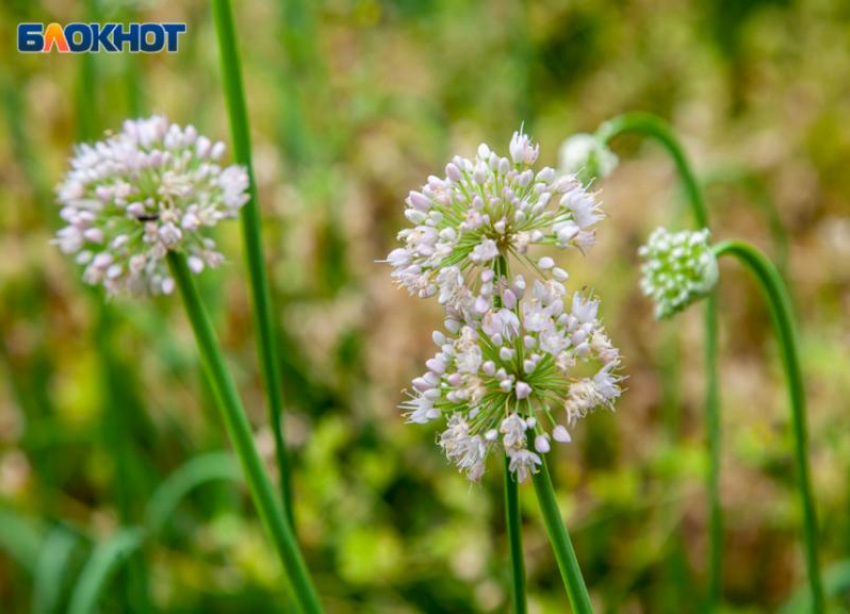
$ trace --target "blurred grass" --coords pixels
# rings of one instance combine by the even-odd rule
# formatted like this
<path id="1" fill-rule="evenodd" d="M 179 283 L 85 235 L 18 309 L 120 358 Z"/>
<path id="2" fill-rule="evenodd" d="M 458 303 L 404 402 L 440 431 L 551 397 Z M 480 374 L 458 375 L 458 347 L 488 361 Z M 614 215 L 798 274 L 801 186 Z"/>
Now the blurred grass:
<path id="1" fill-rule="evenodd" d="M 752 203 L 770 200 L 787 234 L 787 277 L 801 317 L 802 358 L 810 396 L 813 476 L 822 525 L 825 570 L 850 557 L 850 446 L 846 400 L 850 395 L 850 222 L 848 218 L 850 15 L 844 5 L 826 0 L 753 3 L 745 11 L 724 1 L 526 2 L 328 0 L 241 4 L 238 16 L 266 247 L 276 304 L 299 525 L 311 567 L 331 612 L 503 612 L 509 599 L 500 473 L 494 464 L 481 487 L 471 487 L 439 456 L 432 430 L 404 426 L 395 405 L 431 350 L 429 336 L 439 312 L 393 288 L 382 259 L 402 224 L 402 198 L 457 152 L 469 154 L 482 139 L 501 151 L 521 121 L 541 141 L 543 161 L 553 165 L 560 140 L 625 110 L 658 112 L 677 128 L 705 182 L 719 169 L 746 182 L 709 187 L 719 238 L 745 237 L 773 255 L 777 228 Z M 113 352 L 126 368 L 119 379 L 105 378 L 94 343 L 98 315 L 77 281 L 78 271 L 48 244 L 57 213 L 50 195 L 81 128 L 73 101 L 83 58 L 18 54 L 8 44 L 0 53 L 3 119 L 0 136 L 0 611 L 30 612 L 39 553 L 60 525 L 80 537 L 64 578 L 75 582 L 92 550 L 122 526 L 120 484 L 138 523 L 154 488 L 191 459 L 224 447 L 186 325 L 174 300 L 114 301 Z M 601 295 L 606 325 L 625 355 L 629 389 L 615 415 L 596 414 L 577 431 L 574 444 L 550 459 L 553 478 L 598 612 L 692 612 L 705 579 L 705 547 L 699 315 L 690 313 L 672 329 L 655 324 L 636 287 L 635 249 L 655 223 L 670 223 L 670 200 L 679 196 L 668 162 L 656 150 L 624 137 L 616 146 L 625 163 L 601 188 L 608 218 L 589 257 L 563 256 L 574 288 L 588 283 Z M 774 612 L 803 585 L 786 407 L 767 314 L 748 280 L 731 270 L 722 290 L 723 476 L 726 611 Z M 182 613 L 284 612 L 280 571 L 241 490 L 214 482 L 189 495 L 144 552 L 154 610 Z M 163 112 L 218 139 L 228 136 L 207 2 L 96 3 L 104 18 L 188 22 L 178 54 L 89 56 L 97 76 L 97 90 L 81 89 L 99 133 L 140 112 Z M 223 228 L 219 237 L 231 263 L 201 278 L 203 290 L 271 468 L 274 451 L 264 414 L 237 228 Z M 523 487 L 524 539 L 532 613 L 563 612 L 567 605 L 532 492 Z M 0 23 L 81 20 L 86 3 L 12 0 L 0 6 Z M 124 442 L 105 434 L 104 390 L 108 383 L 120 390 Z M 125 611 L 119 578 L 104 592 L 100 612 Z M 655 361 L 674 334 L 680 338 L 666 368 Z M 127 457 L 130 461 L 129 479 L 114 481 Z M 847 608 L 846 590 L 835 598 Z"/>

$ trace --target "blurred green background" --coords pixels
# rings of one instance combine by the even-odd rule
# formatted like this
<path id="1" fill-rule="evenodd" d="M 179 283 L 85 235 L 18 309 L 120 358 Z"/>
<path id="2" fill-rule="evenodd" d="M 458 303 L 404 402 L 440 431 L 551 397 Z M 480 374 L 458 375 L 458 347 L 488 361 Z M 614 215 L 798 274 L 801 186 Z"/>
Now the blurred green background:
<path id="1" fill-rule="evenodd" d="M 822 563 L 845 608 L 850 584 L 850 326 L 850 5 L 836 0 L 695 0 L 471 1 L 467 0 L 245 0 L 236 4 L 268 258 L 276 302 L 287 409 L 285 434 L 293 452 L 297 529 L 329 613 L 506 612 L 507 576 L 501 474 L 495 461 L 481 486 L 472 486 L 445 461 L 434 444 L 436 429 L 405 425 L 396 407 L 407 384 L 433 352 L 429 332 L 441 322 L 438 308 L 393 287 L 384 258 L 403 223 L 403 198 L 456 153 L 470 155 L 482 140 L 501 152 L 520 123 L 542 144 L 541 161 L 554 166 L 560 141 L 625 110 L 653 111 L 674 124 L 707 187 L 717 238 L 747 238 L 781 261 L 797 306 L 808 395 L 813 474 L 822 528 Z M 74 141 L 97 138 L 129 116 L 161 112 L 216 139 L 229 139 L 209 4 L 199 0 L 126 2 L 3 0 L 0 152 L 0 613 L 65 612 L 71 590 L 91 557 L 127 552 L 139 535 L 119 528 L 156 525 L 158 530 L 104 588 L 99 612 L 272 613 L 289 611 L 279 566 L 225 451 L 226 443 L 178 299 L 114 300 L 103 310 L 100 296 L 81 287 L 78 270 L 48 243 L 59 219 L 51 191 L 63 173 Z M 657 147 L 626 136 L 615 143 L 622 166 L 600 186 L 608 220 L 600 227 L 598 244 L 587 257 L 560 255 L 574 289 L 586 284 L 599 293 L 609 334 L 623 352 L 629 388 L 615 414 L 597 413 L 550 460 L 560 498 L 598 613 L 680 613 L 697 611 L 705 584 L 706 547 L 702 413 L 702 336 L 699 309 L 662 326 L 637 290 L 636 248 L 655 225 L 682 226 L 689 223 L 669 160 Z M 754 285 L 734 264 L 724 263 L 721 282 L 723 435 L 722 493 L 725 519 L 725 608 L 731 612 L 775 612 L 804 584 L 786 399 L 766 310 Z M 200 278 L 270 469 L 274 455 L 258 377 L 238 224 L 220 230 L 227 265 Z M 17 22 L 184 21 L 189 25 L 177 54 L 21 55 L 13 49 Z M 530 487 L 521 488 L 531 613 L 567 612 L 566 600 Z M 211 477 L 173 509 L 161 483 L 191 460 L 188 477 Z"/>

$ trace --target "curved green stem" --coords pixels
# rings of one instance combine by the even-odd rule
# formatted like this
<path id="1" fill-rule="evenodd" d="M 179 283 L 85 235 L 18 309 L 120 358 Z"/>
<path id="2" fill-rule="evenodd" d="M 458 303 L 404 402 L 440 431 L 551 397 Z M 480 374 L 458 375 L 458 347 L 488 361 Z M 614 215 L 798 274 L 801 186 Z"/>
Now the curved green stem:
<path id="1" fill-rule="evenodd" d="M 776 204 L 765 184 L 761 181 L 757 174 L 747 169 L 729 167 L 719 169 L 708 175 L 703 177 L 703 185 L 707 187 L 725 184 L 736 184 L 748 193 L 750 202 L 757 208 L 764 217 L 771 235 L 773 260 L 784 279 L 787 279 L 787 269 L 789 254 L 789 240 L 788 233 L 779 214 Z"/>
<path id="2" fill-rule="evenodd" d="M 709 613 L 717 608 L 722 600 L 722 540 L 723 532 L 719 482 L 721 444 L 720 423 L 720 403 L 718 366 L 719 337 L 716 299 L 711 294 L 706 302 L 704 315 L 706 388 L 705 393 L 705 425 L 709 458 L 709 468 L 706 485 L 709 502 L 709 547 L 708 562 L 709 584 L 706 607 Z M 602 124 L 597 131 L 596 137 L 606 145 L 616 136 L 626 133 L 636 133 L 654 139 L 666 149 L 677 169 L 696 225 L 701 228 L 709 228 L 709 211 L 699 182 L 680 143 L 667 122 L 651 114 L 635 112 L 623 114 Z"/>
<path id="3" fill-rule="evenodd" d="M 540 471 L 533 476 L 534 487 L 537 495 L 544 521 L 566 590 L 574 614 L 592 614 L 593 610 L 588 592 L 566 527 L 561 517 L 547 465 L 545 455 L 541 455 L 542 461 Z"/>
<path id="4" fill-rule="evenodd" d="M 202 361 L 232 444 L 241 462 L 253 501 L 265 528 L 272 540 L 282 562 L 296 602 L 302 614 L 319 614 L 323 611 L 292 530 L 274 492 L 255 445 L 252 431 L 234 382 L 226 364 L 213 328 L 183 256 L 171 252 L 168 256 L 169 265 L 183 299 L 187 314 L 191 323 Z"/>
<path id="5" fill-rule="evenodd" d="M 804 519 L 804 541 L 807 570 L 813 605 L 812 611 L 818 614 L 825 612 L 824 596 L 818 561 L 817 540 L 817 520 L 809 467 L 804 384 L 799 359 L 791 303 L 787 289 L 778 270 L 764 254 L 749 244 L 739 241 L 726 241 L 715 246 L 714 251 L 717 257 L 726 255 L 733 256 L 753 274 L 759 284 L 769 308 L 785 373 L 790 403 L 795 451 L 795 461 Z"/>
<path id="6" fill-rule="evenodd" d="M 261 237 L 261 219 L 253 170 L 249 126 L 232 10 L 230 0 L 213 0 L 212 4 L 220 54 L 223 84 L 229 117 L 235 160 L 247 168 L 250 181 L 250 199 L 243 208 L 241 216 L 243 237 L 252 296 L 252 302 L 263 383 L 267 394 L 269 416 L 274 438 L 283 504 L 291 524 L 294 520 L 292 505 L 290 474 L 283 434 L 283 394 L 280 382 L 280 370 L 275 331 L 272 316 L 272 303 L 268 280 L 266 275 Z"/>
<path id="7" fill-rule="evenodd" d="M 596 136 L 602 143 L 607 144 L 616 136 L 626 133 L 637 133 L 654 139 L 665 148 L 671 157 L 676 167 L 684 188 L 696 222 L 700 228 L 709 227 L 709 212 L 699 183 L 689 163 L 683 148 L 670 127 L 665 121 L 658 117 L 647 113 L 635 112 L 621 115 L 603 123 L 597 131 Z"/>

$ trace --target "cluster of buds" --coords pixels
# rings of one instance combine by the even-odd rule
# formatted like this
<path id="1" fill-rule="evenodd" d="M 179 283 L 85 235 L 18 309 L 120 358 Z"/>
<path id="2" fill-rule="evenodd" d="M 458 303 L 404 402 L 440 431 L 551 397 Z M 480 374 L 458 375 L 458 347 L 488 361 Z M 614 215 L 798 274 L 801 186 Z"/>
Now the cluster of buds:
<path id="1" fill-rule="evenodd" d="M 652 298 L 655 304 L 655 316 L 659 319 L 665 319 L 681 311 L 694 302 L 710 293 L 716 284 L 718 277 L 718 267 L 716 257 L 710 245 L 710 230 L 670 232 L 662 227 L 655 230 L 650 236 L 647 244 L 640 248 L 638 254 L 643 259 L 641 287 L 644 294 Z"/>
<path id="2" fill-rule="evenodd" d="M 436 297 L 445 309 L 444 330 L 432 334 L 439 351 L 426 363 L 427 373 L 413 380 L 409 398 L 401 405 L 409 422 L 421 424 L 446 418 L 447 427 L 438 440 L 447 457 L 474 482 L 482 477 L 490 451 L 501 448 L 510 459 L 509 468 L 519 482 L 537 471 L 552 441 L 567 443 L 576 421 L 599 407 L 611 408 L 620 394 L 619 353 L 609 340 L 598 317 L 599 301 L 581 291 L 569 294 L 564 284 L 569 275 L 548 256 L 533 259 L 527 252 L 531 245 L 586 249 L 594 243 L 593 227 L 602 217 L 596 196 L 586 191 L 574 175 L 560 175 L 548 167 L 536 173 L 531 168 L 540 150 L 520 131 L 511 140 L 510 158 L 502 158 L 482 144 L 474 161 L 456 157 L 446 168 L 447 179 L 431 178 L 423 191 L 410 193 L 406 215 L 416 226 L 398 234 L 404 245 L 388 256 L 396 281 L 420 297 Z M 533 281 L 508 273 L 512 263 L 524 266 L 534 273 Z"/>
<path id="3" fill-rule="evenodd" d="M 193 126 L 181 127 L 160 116 L 124 122 L 122 131 L 92 145 L 84 144 L 77 148 L 69 171 L 58 189 L 60 214 L 66 225 L 58 231 L 55 241 L 63 252 L 74 255 L 76 262 L 84 266 L 83 278 L 86 283 L 103 285 L 109 293 L 169 293 L 175 288 L 164 258 L 171 251 L 186 255 L 189 268 L 196 273 L 219 264 L 224 260 L 209 232 L 220 220 L 235 218 L 248 199 L 249 178 L 244 168 L 239 166 L 222 167 L 219 162 L 225 151 L 224 144 L 200 135 Z"/>
<path id="4" fill-rule="evenodd" d="M 619 162 L 618 158 L 600 138 L 593 134 L 583 133 L 578 133 L 569 137 L 562 143 L 559 153 L 559 165 L 562 171 L 576 174 L 587 185 L 597 178 L 603 179 L 609 176 L 616 168 Z"/>

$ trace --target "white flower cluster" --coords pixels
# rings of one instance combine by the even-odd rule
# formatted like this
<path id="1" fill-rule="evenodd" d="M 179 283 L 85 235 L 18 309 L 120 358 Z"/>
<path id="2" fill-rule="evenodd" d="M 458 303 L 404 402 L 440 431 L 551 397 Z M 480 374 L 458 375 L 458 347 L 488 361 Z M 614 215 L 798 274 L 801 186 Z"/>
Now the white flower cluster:
<path id="1" fill-rule="evenodd" d="M 224 154 L 225 146 L 200 135 L 192 125 L 183 128 L 158 115 L 150 118 L 124 122 L 122 131 L 92 145 L 84 144 L 77 147 L 69 171 L 58 189 L 58 200 L 62 208 L 60 214 L 67 225 L 58 231 L 55 241 L 63 252 L 76 255 L 76 262 L 85 266 L 83 277 L 88 284 L 102 284 L 109 293 L 169 293 L 175 288 L 164 258 L 170 250 L 185 254 L 191 271 L 198 273 L 207 266 L 214 267 L 224 261 L 214 242 L 205 232 L 221 220 L 237 217 L 240 209 L 248 200 L 249 177 L 241 166 L 222 167 L 218 162 Z"/>
<path id="2" fill-rule="evenodd" d="M 718 280 L 718 268 L 716 258 L 710 244 L 710 233 L 708 229 L 670 233 L 664 227 L 654 230 L 647 243 L 639 249 L 639 255 L 644 261 L 642 268 L 641 288 L 645 295 L 652 297 L 655 303 L 655 316 L 659 319 L 670 317 L 711 292 Z"/>
<path id="3" fill-rule="evenodd" d="M 594 179 L 598 178 L 603 179 L 609 176 L 616 168 L 618 164 L 618 158 L 596 135 L 585 133 L 579 133 L 571 136 L 564 141 L 559 152 L 559 166 L 562 171 L 576 174 L 586 183 L 590 183 Z"/>
<path id="4" fill-rule="evenodd" d="M 544 168 L 536 173 L 532 168 L 540 150 L 523 132 L 516 132 L 511 140 L 509 157 L 500 157 L 485 144 L 481 144 L 474 160 L 457 156 L 447 165 L 445 179 L 431 176 L 420 191 L 412 191 L 407 198 L 405 216 L 414 226 L 400 232 L 398 237 L 404 245 L 389 254 L 387 261 L 394 269 L 392 277 L 411 293 L 423 298 L 439 295 L 442 303 L 457 295 L 459 285 L 475 294 L 477 289 L 475 271 L 491 269 L 500 255 L 510 261 L 515 258 L 534 268 L 539 264 L 528 257 L 530 246 L 541 245 L 562 248 L 575 247 L 583 251 L 592 246 L 595 240 L 594 225 L 603 218 L 595 195 L 586 191 L 574 175 L 560 175 L 552 168 Z M 566 279 L 565 271 L 551 267 L 556 278 Z M 544 259 L 539 266 L 543 269 L 552 259 Z M 464 275 L 472 282 L 464 284 Z"/>
<path id="5" fill-rule="evenodd" d="M 537 470 L 552 441 L 570 442 L 568 427 L 598 407 L 611 407 L 620 395 L 619 352 L 612 345 L 598 318 L 599 301 L 578 291 L 569 296 L 563 283 L 569 276 L 547 256 L 531 262 L 524 254 L 530 242 L 559 247 L 588 247 L 594 236 L 589 228 L 601 218 L 596 201 L 571 176 L 559 177 L 549 168 L 535 175 L 528 167 L 537 157 L 538 150 L 523 133 L 515 133 L 511 143 L 511 162 L 492 153 L 487 145 L 480 145 L 476 162 L 456 158 L 447 169 L 448 180 L 429 180 L 430 191 L 410 193 L 407 212 L 418 211 L 427 217 L 412 216 L 418 227 L 400 233 L 407 246 L 389 255 L 396 279 L 422 297 L 436 296 L 446 311 L 445 332 L 434 332 L 433 339 L 439 350 L 426 364 L 428 371 L 413 381 L 408 400 L 402 404 L 409 422 L 422 424 L 446 417 L 447 427 L 438 442 L 446 455 L 475 482 L 484 474 L 488 452 L 501 447 L 510 459 L 510 469 L 520 482 Z M 522 275 L 511 276 L 508 271 L 511 255 L 523 257 L 541 277 L 527 283 Z M 436 241 L 423 240 L 424 233 L 436 231 Z M 556 194 L 560 203 L 547 207 Z"/>

